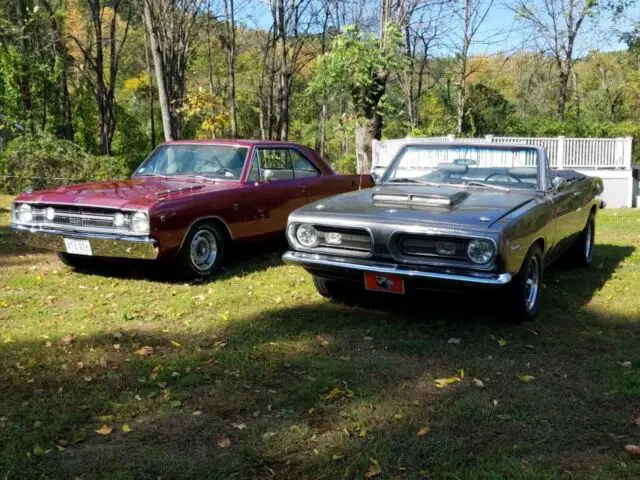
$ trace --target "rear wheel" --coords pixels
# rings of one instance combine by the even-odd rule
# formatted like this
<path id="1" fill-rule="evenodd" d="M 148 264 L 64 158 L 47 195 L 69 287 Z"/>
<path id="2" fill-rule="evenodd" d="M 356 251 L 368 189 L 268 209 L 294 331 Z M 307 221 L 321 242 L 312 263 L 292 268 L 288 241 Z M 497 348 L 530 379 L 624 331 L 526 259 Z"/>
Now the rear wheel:
<path id="1" fill-rule="evenodd" d="M 212 224 L 205 223 L 196 226 L 189 232 L 175 261 L 177 269 L 179 275 L 194 279 L 203 279 L 207 278 L 218 271 L 222 264 L 227 245 L 224 237 L 218 227 Z"/>
<path id="2" fill-rule="evenodd" d="M 590 266 L 592 262 L 595 243 L 595 218 L 593 213 L 591 213 L 586 225 L 576 242 L 567 253 L 572 265 L 585 268 Z"/>
<path id="3" fill-rule="evenodd" d="M 507 288 L 507 299 L 510 305 L 509 311 L 512 321 L 516 322 L 533 320 L 537 313 L 540 307 L 542 293 L 543 271 L 544 268 L 541 249 L 536 243 L 529 250 L 519 272 L 514 278 Z"/>

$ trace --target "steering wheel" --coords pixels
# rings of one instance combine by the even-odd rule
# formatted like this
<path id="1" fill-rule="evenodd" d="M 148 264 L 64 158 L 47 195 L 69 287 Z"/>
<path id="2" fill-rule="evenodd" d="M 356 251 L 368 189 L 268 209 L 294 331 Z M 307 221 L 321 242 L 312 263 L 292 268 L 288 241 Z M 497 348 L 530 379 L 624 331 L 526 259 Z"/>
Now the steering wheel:
<path id="1" fill-rule="evenodd" d="M 231 169 L 224 166 L 218 159 L 214 157 L 214 158 L 210 159 L 218 166 L 219 166 L 218 171 L 221 171 L 225 173 L 228 173 L 235 177 L 236 173 L 232 170 Z"/>
<path id="2" fill-rule="evenodd" d="M 506 177 L 515 179 L 518 183 L 522 183 L 522 180 L 519 178 L 510 174 L 509 172 L 501 173 L 503 172 L 495 172 L 490 174 L 486 177 L 484 181 L 487 182 L 491 178 L 497 176 L 504 176 Z"/>

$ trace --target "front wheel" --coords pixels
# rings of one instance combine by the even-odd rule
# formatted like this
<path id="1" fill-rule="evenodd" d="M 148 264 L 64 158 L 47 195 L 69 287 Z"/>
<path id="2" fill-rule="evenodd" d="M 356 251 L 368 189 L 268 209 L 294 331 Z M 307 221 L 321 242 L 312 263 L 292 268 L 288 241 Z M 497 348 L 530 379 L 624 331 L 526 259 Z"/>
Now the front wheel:
<path id="1" fill-rule="evenodd" d="M 507 288 L 506 294 L 510 307 L 509 312 L 512 316 L 511 320 L 516 322 L 533 320 L 533 319 L 539 311 L 542 293 L 543 271 L 543 262 L 542 253 L 540 247 L 536 244 L 530 248 L 524 260 L 520 270 Z"/>
<path id="2" fill-rule="evenodd" d="M 69 254 L 65 252 L 58 252 L 57 254 L 59 259 L 63 264 L 72 268 L 81 270 L 89 268 L 93 262 L 92 258 L 86 256 Z"/>
<path id="3" fill-rule="evenodd" d="M 222 264 L 226 248 L 225 238 L 217 227 L 212 224 L 204 223 L 193 227 L 188 234 L 176 259 L 176 265 L 179 275 L 194 279 L 203 279 L 207 278 L 219 270 Z"/>
<path id="4" fill-rule="evenodd" d="M 344 300 L 349 296 L 350 290 L 349 285 L 343 282 L 331 280 L 313 275 L 313 283 L 318 293 L 323 297 L 335 300 Z"/>

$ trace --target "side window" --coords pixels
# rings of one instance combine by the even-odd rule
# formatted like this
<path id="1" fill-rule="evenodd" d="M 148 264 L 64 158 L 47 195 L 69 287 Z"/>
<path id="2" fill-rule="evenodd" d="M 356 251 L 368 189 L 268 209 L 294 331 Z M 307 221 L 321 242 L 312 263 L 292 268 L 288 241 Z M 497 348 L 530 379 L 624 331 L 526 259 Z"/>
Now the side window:
<path id="1" fill-rule="evenodd" d="M 320 171 L 306 158 L 296 150 L 291 149 L 289 150 L 292 161 L 294 171 L 295 175 L 295 178 L 299 178 L 312 177 L 320 175 Z"/>
<path id="2" fill-rule="evenodd" d="M 261 179 L 265 179 L 269 178 L 274 181 L 279 180 L 287 180 L 295 178 L 288 149 L 268 149 L 258 149 L 258 157 L 260 164 Z"/>

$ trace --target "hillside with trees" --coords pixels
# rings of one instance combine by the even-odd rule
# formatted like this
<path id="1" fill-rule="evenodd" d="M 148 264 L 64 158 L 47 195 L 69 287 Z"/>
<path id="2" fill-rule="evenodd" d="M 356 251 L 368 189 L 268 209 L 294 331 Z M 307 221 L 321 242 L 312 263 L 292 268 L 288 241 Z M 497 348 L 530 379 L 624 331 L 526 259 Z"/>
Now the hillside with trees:
<path id="1" fill-rule="evenodd" d="M 84 162 L 68 170 L 84 172 L 77 180 L 118 174 L 131 169 L 160 141 L 185 138 L 259 138 L 298 141 L 314 148 L 342 171 L 368 168 L 371 139 L 452 134 L 467 136 L 498 134 L 537 136 L 640 136 L 640 36 L 633 4 L 599 4 L 590 0 L 509 0 L 506 5 L 489 0 L 356 0 L 349 2 L 330 0 L 9 0 L 0 0 L 0 130 L 15 138 L 3 150 L 0 165 L 0 188 L 17 189 L 14 177 L 27 174 L 36 178 L 45 171 L 24 158 L 41 158 L 44 151 L 48 163 Z M 78 147 L 84 155 L 67 154 Z"/>

